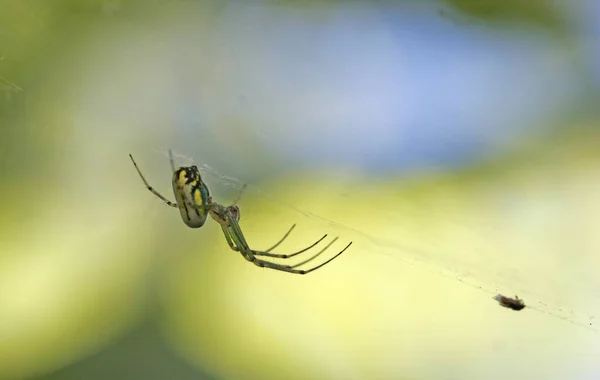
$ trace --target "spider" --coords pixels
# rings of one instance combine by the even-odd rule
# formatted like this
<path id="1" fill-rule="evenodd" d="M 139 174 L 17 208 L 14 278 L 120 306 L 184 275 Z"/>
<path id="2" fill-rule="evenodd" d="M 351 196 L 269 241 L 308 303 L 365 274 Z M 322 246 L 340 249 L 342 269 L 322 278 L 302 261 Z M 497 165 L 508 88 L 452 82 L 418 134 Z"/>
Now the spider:
<path id="1" fill-rule="evenodd" d="M 522 310 L 525 306 L 524 301 L 517 296 L 516 295 L 514 299 L 499 294 L 492 298 L 500 303 L 500 305 L 504 307 L 509 308 L 513 310 L 518 311 Z"/>
<path id="2" fill-rule="evenodd" d="M 170 201 L 149 185 L 131 154 L 129 156 L 135 168 L 145 185 L 147 189 L 169 206 L 179 209 L 183 222 L 191 228 L 199 228 L 203 226 L 209 216 L 220 225 L 226 240 L 231 249 L 238 252 L 247 260 L 260 267 L 296 274 L 306 274 L 316 270 L 327 264 L 339 256 L 351 246 L 352 242 L 331 258 L 324 262 L 309 269 L 295 269 L 318 257 L 339 239 L 336 237 L 317 253 L 302 262 L 292 265 L 286 265 L 270 262 L 258 257 L 268 257 L 282 259 L 290 259 L 315 247 L 326 238 L 326 234 L 312 244 L 301 250 L 290 254 L 276 254 L 270 252 L 279 246 L 290 234 L 296 226 L 295 223 L 277 243 L 265 251 L 253 250 L 249 246 L 239 224 L 241 214 L 237 204 L 246 186 L 243 186 L 232 205 L 226 206 L 213 201 L 207 186 L 203 181 L 196 165 L 175 168 L 172 152 L 169 151 L 171 166 L 173 170 L 172 184 L 176 202 Z"/>

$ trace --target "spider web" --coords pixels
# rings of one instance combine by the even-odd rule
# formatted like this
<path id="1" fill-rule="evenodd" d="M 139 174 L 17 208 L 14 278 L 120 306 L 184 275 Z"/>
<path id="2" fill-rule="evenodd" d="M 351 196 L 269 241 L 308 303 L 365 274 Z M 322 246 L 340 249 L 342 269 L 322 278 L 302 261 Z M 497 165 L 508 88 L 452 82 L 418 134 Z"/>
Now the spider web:
<path id="1" fill-rule="evenodd" d="M 489 296 L 489 302 L 494 302 L 493 297 L 499 293 L 512 298 L 515 294 L 525 301 L 526 308 L 556 318 L 573 325 L 596 333 L 600 331 L 594 324 L 595 314 L 583 312 L 576 307 L 567 307 L 558 295 L 548 294 L 541 289 L 530 285 L 528 281 L 506 274 L 519 269 L 508 263 L 488 257 L 479 262 L 446 252 L 442 245 L 431 248 L 405 243 L 401 241 L 367 232 L 351 225 L 345 224 L 282 199 L 265 188 L 225 174 L 207 164 L 199 164 L 199 168 L 210 184 L 211 188 L 220 187 L 221 192 L 235 194 L 246 184 L 242 198 L 257 196 L 269 202 L 275 207 L 285 209 L 317 223 L 336 228 L 344 238 L 350 238 L 369 252 L 380 255 L 384 255 L 404 265 L 410 265 L 437 275 L 442 276 L 483 293 Z M 195 159 L 174 152 L 175 165 L 192 165 Z M 469 223 L 462 223 L 458 220 L 449 222 L 459 228 L 469 230 Z M 160 153 L 168 157 L 168 149 L 160 149 Z M 476 231 L 470 231 L 475 239 L 480 239 Z M 334 193 L 334 197 L 342 195 Z M 245 219 L 251 217 L 246 214 Z"/>

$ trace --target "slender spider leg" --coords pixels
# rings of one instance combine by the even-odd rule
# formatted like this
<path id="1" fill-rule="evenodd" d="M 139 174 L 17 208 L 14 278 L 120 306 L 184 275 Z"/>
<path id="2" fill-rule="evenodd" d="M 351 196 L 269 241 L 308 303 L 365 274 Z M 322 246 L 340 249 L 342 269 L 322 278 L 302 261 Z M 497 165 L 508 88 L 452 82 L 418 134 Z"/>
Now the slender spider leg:
<path id="1" fill-rule="evenodd" d="M 213 219 L 221 226 L 224 235 L 228 244 L 232 250 L 240 252 L 245 258 L 249 260 L 249 258 L 245 256 L 244 252 L 240 251 L 239 247 L 247 244 L 243 235 L 241 232 L 236 234 L 235 230 L 231 231 L 233 229 L 232 224 L 235 222 L 237 226 L 237 221 L 236 217 L 239 218 L 239 212 L 236 206 L 231 207 L 237 213 L 234 215 L 231 209 L 218 203 L 213 203 L 209 213 Z M 235 235 L 238 238 L 234 238 Z"/>
<path id="2" fill-rule="evenodd" d="M 172 149 L 169 149 L 168 154 L 169 152 L 170 165 L 171 163 L 172 171 L 175 172 L 176 170 L 176 168 L 174 162 L 174 158 L 173 154 Z"/>
<path id="3" fill-rule="evenodd" d="M 244 184 L 238 193 L 233 204 L 227 207 L 221 207 L 217 212 L 213 211 L 211 214 L 214 220 L 218 222 L 219 224 L 227 226 L 229 223 L 226 216 L 220 216 L 219 214 L 228 214 L 230 219 L 238 221 L 240 220 L 240 214 L 239 207 L 235 205 L 240 200 L 243 193 L 247 186 L 247 184 Z M 264 251 L 257 251 L 263 253 L 268 253 L 277 247 L 289 236 L 292 231 L 296 226 L 295 223 L 278 242 L 274 245 L 268 249 Z M 296 255 L 305 251 L 300 251 L 290 256 L 288 255 L 271 255 L 265 254 L 265 256 L 284 258 L 295 256 Z M 312 245 L 307 249 L 311 248 L 323 239 L 324 237 Z M 239 232 L 241 235 L 241 228 Z"/>
<path id="4" fill-rule="evenodd" d="M 312 268 L 305 270 L 298 269 L 294 269 L 294 268 L 307 262 L 308 261 L 312 260 L 312 258 L 301 263 L 293 266 L 287 266 L 269 262 L 255 258 L 252 262 L 258 266 L 290 273 L 299 274 L 306 274 L 316 270 L 331 262 L 347 250 L 351 246 L 352 242 L 350 242 L 346 247 L 334 256 L 326 261 Z M 332 241 L 323 251 L 333 243 Z M 321 252 L 320 253 L 315 256 L 318 256 Z"/>
<path id="5" fill-rule="evenodd" d="M 228 231 L 235 244 L 238 249 L 233 250 L 240 251 L 243 249 L 252 254 L 252 255 L 286 259 L 307 251 L 314 247 L 327 237 L 327 234 L 326 234 L 309 246 L 299 251 L 289 254 L 274 254 L 268 252 L 281 243 L 291 232 L 295 226 L 295 224 L 277 244 L 266 251 L 251 250 L 237 221 L 230 212 L 226 212 L 226 217 L 229 223 Z"/>
<path id="6" fill-rule="evenodd" d="M 275 245 L 268 249 L 266 249 L 262 252 L 270 252 L 276 248 L 279 247 L 279 244 L 283 243 L 283 242 L 292 232 L 296 226 L 296 224 L 293 224 L 291 228 L 283 236 Z"/>
<path id="7" fill-rule="evenodd" d="M 169 201 L 169 200 L 149 185 L 139 168 L 131 154 L 129 154 L 129 156 L 134 166 L 141 178 L 145 185 L 147 189 L 164 202 L 169 206 L 176 208 L 178 208 L 178 205 L 174 202 Z"/>
<path id="8" fill-rule="evenodd" d="M 300 254 L 309 250 L 314 247 L 322 241 L 329 235 L 325 234 L 319 239 L 315 242 L 309 246 L 299 251 L 295 252 L 291 254 L 277 254 L 269 253 L 273 248 L 280 244 L 283 239 L 279 242 L 273 247 L 266 251 L 252 250 L 252 253 L 257 256 L 261 256 L 277 258 L 286 259 L 296 256 Z M 334 241 L 337 239 L 335 237 Z"/>
<path id="9" fill-rule="evenodd" d="M 238 193 L 232 205 L 230 206 L 235 206 L 239 201 L 241 199 L 242 195 L 245 190 L 247 186 L 247 184 L 244 184 Z"/>
<path id="10" fill-rule="evenodd" d="M 311 261 L 319 256 L 330 247 L 338 240 L 338 236 L 332 240 L 322 249 L 317 253 L 311 257 L 299 263 L 291 265 L 285 265 L 290 268 L 295 268 L 303 265 Z M 258 259 L 262 261 L 264 260 L 260 259 Z"/>
<path id="11" fill-rule="evenodd" d="M 290 234 L 296 226 L 296 224 L 294 224 L 280 240 L 274 245 L 268 249 L 262 252 L 268 253 L 280 245 Z"/>
<path id="12" fill-rule="evenodd" d="M 227 228 L 228 227 L 222 226 L 221 227 L 227 242 L 231 249 L 235 251 L 239 251 L 235 245 L 233 241 L 230 236 L 230 233 Z"/>
<path id="13" fill-rule="evenodd" d="M 227 226 L 222 225 L 222 229 L 230 248 L 241 253 L 244 258 L 258 266 L 298 274 L 305 274 L 313 271 L 325 265 L 343 253 L 352 243 L 350 243 L 341 251 L 325 262 L 313 268 L 306 270 L 299 270 L 295 268 L 305 264 L 313 260 L 319 256 L 338 240 L 337 237 L 330 242 L 320 251 L 306 260 L 293 265 L 284 265 L 270 262 L 254 257 L 261 255 L 273 257 L 283 257 L 288 258 L 293 255 L 282 255 L 266 254 L 266 252 L 251 250 L 248 245 L 236 219 L 227 211 L 225 216 L 229 222 Z M 304 252 L 313 247 L 324 239 L 328 235 L 325 235 L 315 243 L 299 252 L 292 254 L 295 255 Z"/>
<path id="14" fill-rule="evenodd" d="M 282 258 L 287 258 L 292 257 L 305 251 L 313 247 L 325 238 L 328 235 L 326 235 L 320 239 L 315 243 L 304 250 L 295 253 L 290 255 L 267 254 L 271 251 L 280 245 L 290 234 L 296 226 L 295 223 L 278 242 L 274 245 L 268 249 L 264 251 L 256 251 L 259 255 L 271 257 Z M 243 194 L 248 184 L 244 184 L 238 193 L 232 205 L 225 208 L 224 212 L 228 214 L 230 218 L 234 220 L 239 221 L 240 217 L 239 208 L 236 206 Z M 229 223 L 226 218 L 215 214 L 212 218 L 222 225 L 228 225 Z M 241 228 L 239 232 L 241 235 Z"/>

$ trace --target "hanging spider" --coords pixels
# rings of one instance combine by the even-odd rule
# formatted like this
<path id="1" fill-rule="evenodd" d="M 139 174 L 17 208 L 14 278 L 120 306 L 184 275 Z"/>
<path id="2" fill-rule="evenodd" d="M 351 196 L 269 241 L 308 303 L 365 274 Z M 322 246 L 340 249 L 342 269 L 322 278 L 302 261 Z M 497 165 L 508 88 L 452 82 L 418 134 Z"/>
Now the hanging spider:
<path id="1" fill-rule="evenodd" d="M 292 265 L 277 264 L 260 258 L 258 256 L 285 259 L 294 257 L 313 248 L 326 238 L 326 234 L 306 248 L 290 254 L 276 254 L 270 252 L 280 245 L 290 234 L 296 225 L 294 224 L 276 244 L 264 251 L 251 250 L 239 225 L 240 215 L 240 209 L 236 204 L 239 200 L 246 186 L 244 185 L 232 205 L 225 206 L 213 201 L 207 186 L 203 181 L 196 165 L 175 168 L 172 152 L 169 151 L 171 165 L 173 170 L 172 185 L 176 201 L 172 202 L 150 186 L 141 172 L 131 154 L 129 156 L 134 166 L 148 190 L 163 201 L 169 206 L 179 209 L 181 217 L 185 224 L 191 228 L 199 228 L 204 225 L 208 216 L 220 224 L 226 240 L 231 249 L 240 253 L 247 260 L 258 266 L 295 274 L 307 274 L 327 264 L 339 256 L 351 246 L 352 242 L 331 258 L 324 262 L 309 269 L 296 269 L 319 256 L 338 240 L 337 236 L 322 249 L 314 255 L 299 263 Z"/>
<path id="2" fill-rule="evenodd" d="M 512 310 L 519 311 L 525 308 L 525 306 L 524 301 L 517 296 L 516 295 L 514 299 L 499 294 L 492 298 L 497 301 L 498 301 L 501 306 L 512 309 Z"/>

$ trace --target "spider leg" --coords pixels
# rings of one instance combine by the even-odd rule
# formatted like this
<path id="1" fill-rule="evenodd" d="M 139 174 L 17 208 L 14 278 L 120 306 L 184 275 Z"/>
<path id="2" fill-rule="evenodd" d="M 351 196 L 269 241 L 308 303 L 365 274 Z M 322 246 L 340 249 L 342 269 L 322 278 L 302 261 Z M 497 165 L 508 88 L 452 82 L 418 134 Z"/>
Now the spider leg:
<path id="1" fill-rule="evenodd" d="M 262 252 L 268 253 L 280 245 L 290 234 L 296 226 L 296 224 L 294 224 L 278 242 L 274 245 L 268 249 Z"/>
<path id="2" fill-rule="evenodd" d="M 153 193 L 153 194 L 159 198 L 169 206 L 176 208 L 178 208 L 178 205 L 174 202 L 169 201 L 169 200 L 151 187 L 144 177 L 136 163 L 131 154 L 129 154 L 130 159 L 131 159 L 134 166 L 145 185 L 147 189 Z"/>
<path id="3" fill-rule="evenodd" d="M 227 228 L 228 227 L 221 226 L 223 232 L 227 242 L 231 249 L 235 251 L 239 251 L 237 247 L 235 245 L 231 237 L 230 238 L 230 233 Z"/>
<path id="4" fill-rule="evenodd" d="M 236 219 L 229 213 L 225 213 L 223 216 L 219 215 L 215 220 L 220 223 L 227 242 L 232 250 L 240 252 L 244 258 L 258 266 L 296 274 L 306 274 L 318 269 L 327 264 L 339 256 L 351 246 L 352 242 L 334 256 L 323 263 L 309 269 L 294 269 L 313 260 L 319 256 L 338 240 L 337 237 L 330 242 L 320 251 L 306 260 L 293 265 L 285 265 L 269 262 L 255 257 L 260 255 L 265 256 L 282 258 L 283 257 L 288 258 L 306 251 L 321 242 L 327 235 L 324 236 L 310 246 L 302 250 L 291 255 L 278 255 L 265 252 L 251 250 L 246 240 Z M 278 245 L 286 238 L 294 227 L 293 225 L 286 235 L 276 244 Z"/>
<path id="5" fill-rule="evenodd" d="M 236 220 L 232 216 L 231 214 L 227 213 L 225 216 L 226 220 L 226 224 L 221 224 L 222 229 L 226 239 L 231 249 L 235 251 L 240 252 L 245 259 L 249 261 L 253 261 L 254 257 L 242 232 Z"/>
<path id="6" fill-rule="evenodd" d="M 327 234 L 326 234 L 309 246 L 299 251 L 289 254 L 275 254 L 268 252 L 280 245 L 289 235 L 295 227 L 295 225 L 292 226 L 280 241 L 266 251 L 251 250 L 237 221 L 228 213 L 226 217 L 231 230 L 229 232 L 231 238 L 237 237 L 236 246 L 239 249 L 233 249 L 241 252 L 243 248 L 254 256 L 262 256 L 285 259 L 290 258 L 307 251 L 314 247 L 327 237 Z M 336 237 L 328 246 L 332 244 L 337 239 Z M 244 254 L 245 258 L 248 254 Z"/>
<path id="7" fill-rule="evenodd" d="M 171 163 L 172 171 L 174 172 L 176 171 L 172 149 L 169 149 L 168 154 L 169 152 L 170 165 Z"/>
<path id="8" fill-rule="evenodd" d="M 326 234 L 309 246 L 299 251 L 295 252 L 291 254 L 278 254 L 268 253 L 270 251 L 281 243 L 289 233 L 289 231 L 284 238 L 279 241 L 275 246 L 266 251 L 262 251 L 252 250 L 252 253 L 257 256 L 263 256 L 276 258 L 287 259 L 298 255 L 309 250 L 314 247 L 326 238 L 328 235 Z M 337 237 L 331 242 L 337 240 Z"/>
<path id="9" fill-rule="evenodd" d="M 300 263 L 296 264 L 292 266 L 273 263 L 256 258 L 251 261 L 257 266 L 276 270 L 296 274 L 306 274 L 316 270 L 320 268 L 329 263 L 339 256 L 351 246 L 352 242 L 351 242 L 343 249 L 334 256 L 326 261 L 316 266 L 306 270 L 300 269 L 295 269 L 295 268 L 308 262 L 320 255 L 324 251 L 334 242 L 337 238 L 331 242 L 322 250 L 314 256 Z"/>
<path id="10" fill-rule="evenodd" d="M 322 249 L 314 255 L 303 261 L 299 263 L 293 265 L 289 265 L 290 268 L 295 268 L 303 265 L 313 260 L 319 256 L 324 252 L 338 240 L 338 236 L 331 241 Z"/>
<path id="11" fill-rule="evenodd" d="M 233 203 L 232 202 L 232 206 L 234 206 L 238 203 L 242 196 L 247 186 L 247 184 L 244 184 L 238 193 Z"/>

